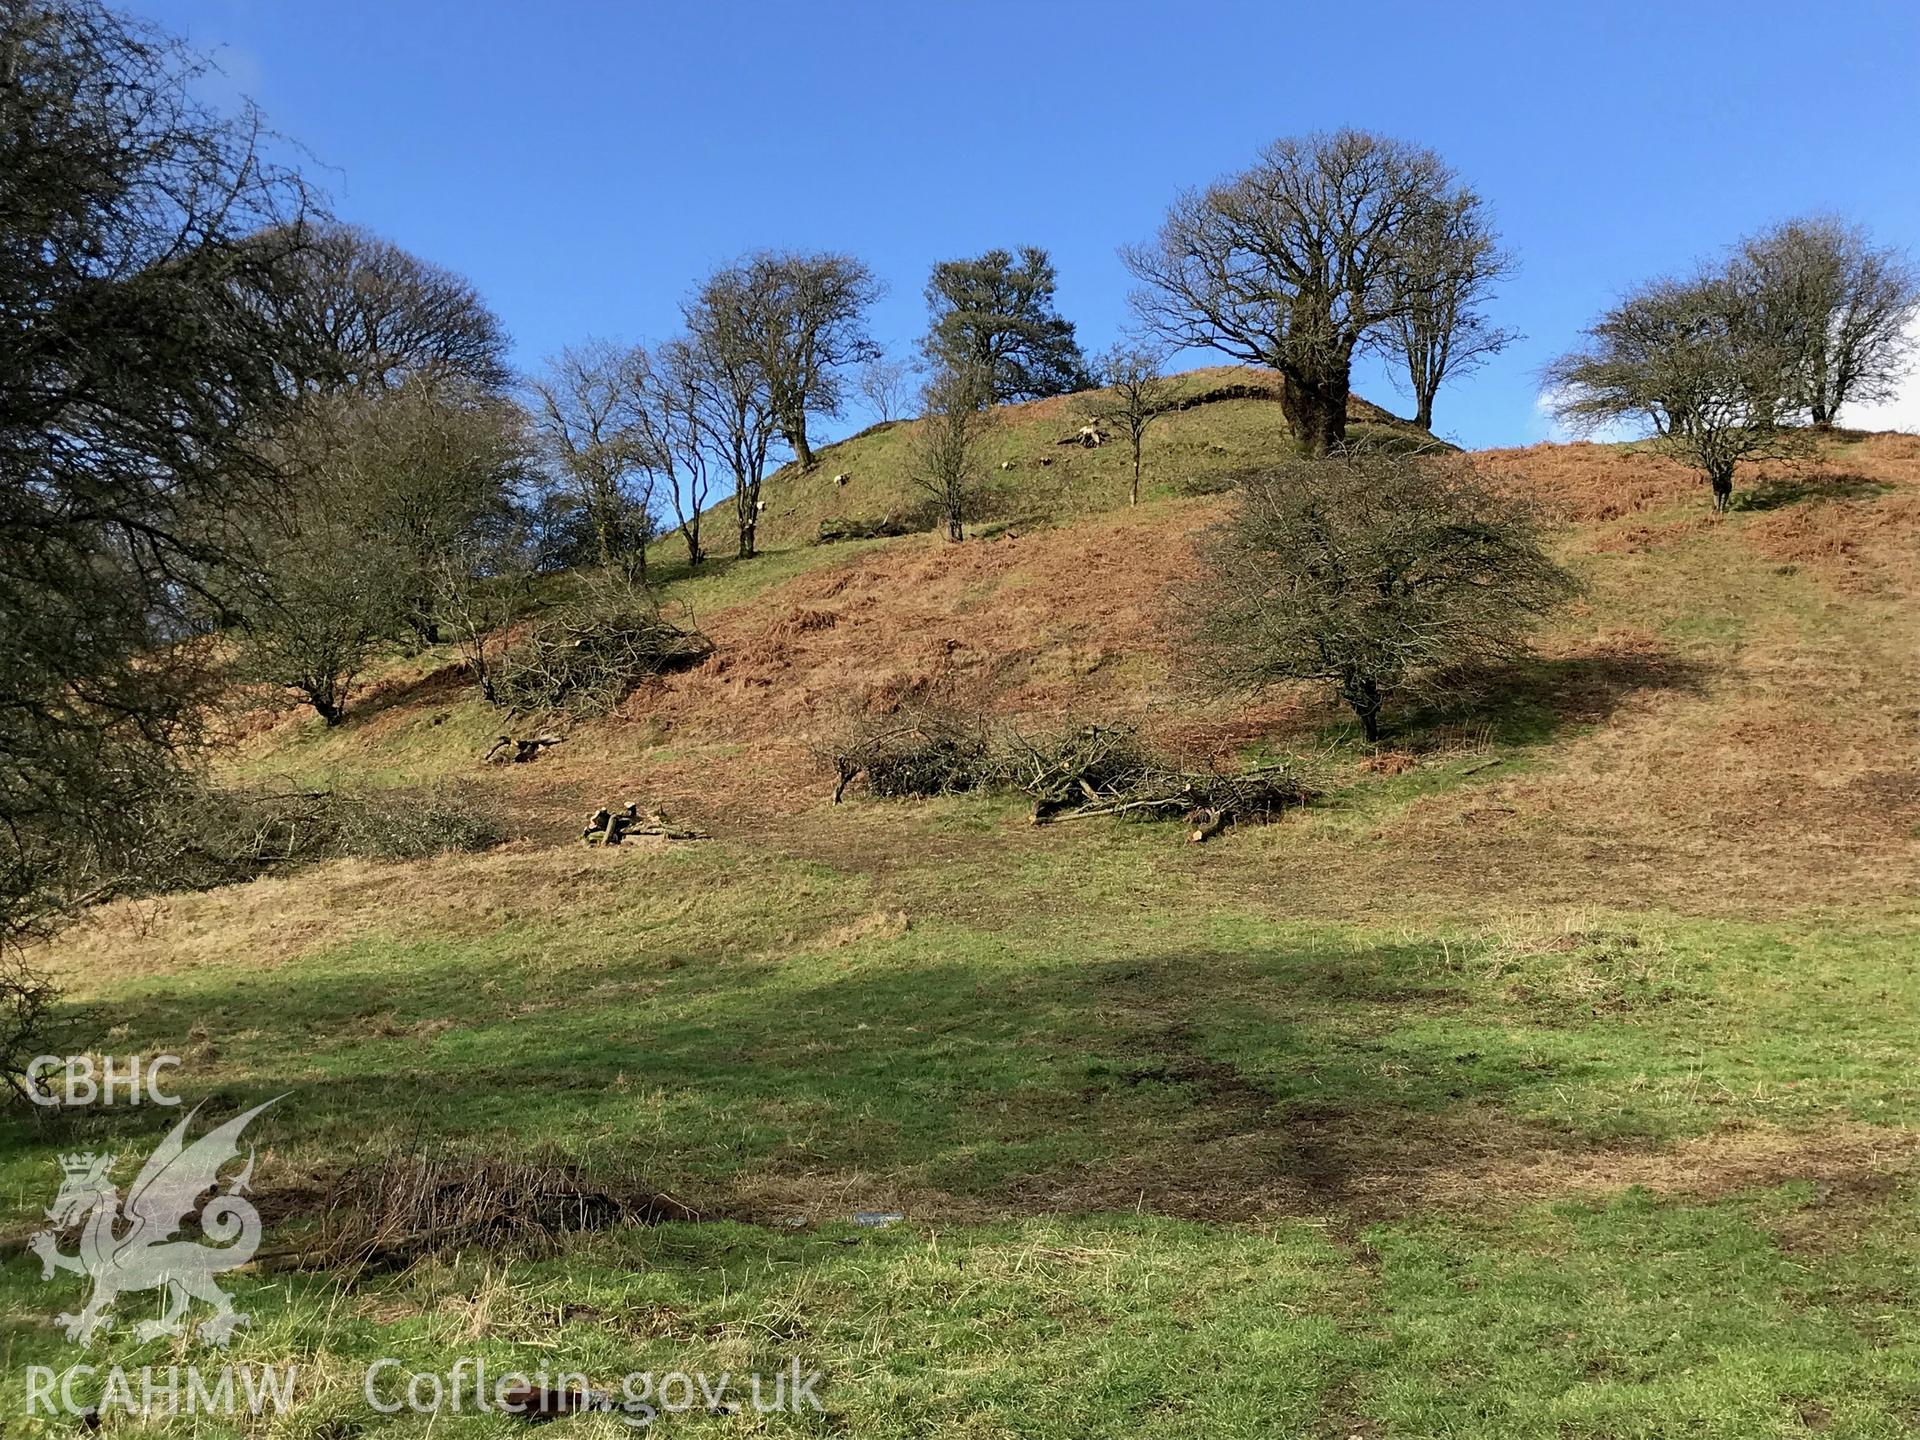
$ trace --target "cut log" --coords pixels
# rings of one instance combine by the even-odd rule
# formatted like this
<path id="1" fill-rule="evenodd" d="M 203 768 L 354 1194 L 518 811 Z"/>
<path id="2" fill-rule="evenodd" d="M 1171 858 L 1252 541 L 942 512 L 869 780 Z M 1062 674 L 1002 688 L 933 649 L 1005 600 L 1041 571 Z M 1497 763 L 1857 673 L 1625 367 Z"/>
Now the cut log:
<path id="1" fill-rule="evenodd" d="M 616 845 L 631 837 L 646 836 L 676 841 L 711 839 L 710 833 L 695 827 L 674 824 L 659 810 L 649 810 L 642 814 L 637 802 L 630 802 L 619 811 L 611 811 L 603 807 L 591 815 L 583 832 L 583 839 L 589 844 Z"/>
<path id="2" fill-rule="evenodd" d="M 1225 829 L 1231 818 L 1230 812 L 1223 810 L 1201 810 L 1189 818 L 1192 824 L 1188 839 L 1191 844 L 1203 843 Z"/>

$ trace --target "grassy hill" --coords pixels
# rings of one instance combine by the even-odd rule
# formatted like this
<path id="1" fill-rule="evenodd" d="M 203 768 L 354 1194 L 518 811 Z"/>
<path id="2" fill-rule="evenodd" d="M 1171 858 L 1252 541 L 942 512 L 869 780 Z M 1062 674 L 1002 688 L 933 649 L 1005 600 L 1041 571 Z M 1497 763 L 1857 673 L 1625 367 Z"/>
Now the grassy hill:
<path id="1" fill-rule="evenodd" d="M 1561 511 L 1557 548 L 1587 588 L 1481 705 L 1400 716 L 1380 747 L 1309 690 L 1235 706 L 1193 694 L 1165 601 L 1192 568 L 1191 540 L 1229 505 L 1216 480 L 1282 439 L 1277 405 L 1245 398 L 1193 407 L 1153 433 L 1148 503 L 1127 509 L 1122 453 L 1052 445 L 1074 427 L 1057 401 L 1010 415 L 996 522 L 959 547 L 927 535 L 809 546 L 821 518 L 902 505 L 898 429 L 858 436 L 768 486 L 767 556 L 668 579 L 718 648 L 525 767 L 477 763 L 500 723 L 437 653 L 394 663 L 344 726 L 235 713 L 230 774 L 393 787 L 458 777 L 511 816 L 522 837 L 495 850 L 402 864 L 341 862 L 204 893 L 105 905 L 40 956 L 105 1023 L 104 1052 L 184 1055 L 178 1088 L 221 1115 L 276 1094 L 254 1180 L 279 1257 L 230 1280 L 254 1318 L 233 1358 L 303 1360 L 302 1403 L 272 1434 L 360 1434 L 359 1368 L 381 1355 L 426 1372 L 478 1354 L 497 1372 L 822 1369 L 826 1417 L 686 1416 L 671 1421 L 711 1435 L 1514 1437 L 1909 1435 L 1920 1411 L 1920 1090 L 1912 1082 L 1919 1009 L 1920 437 L 1836 437 L 1814 464 L 1742 474 L 1735 511 L 1716 520 L 1691 474 L 1634 446 L 1537 446 L 1478 458 Z M 833 803 L 809 743 L 843 716 L 933 692 L 1034 727 L 1117 719 L 1190 762 L 1310 754 L 1329 793 L 1280 823 L 1190 846 L 1177 827 L 1096 820 L 1039 828 L 1007 797 Z M 427 1147 L 513 1164 L 561 1156 L 607 1193 L 665 1190 L 699 1218 L 457 1248 L 359 1272 L 292 1263 L 358 1166 Z M 165 1126 L 128 1108 L 2 1121 L 0 1232 L 16 1245 L 38 1226 L 64 1150 L 147 1153 Z M 0 1271 L 9 1360 L 0 1404 L 18 1410 L 23 1366 L 71 1360 L 50 1319 L 81 1293 L 16 1253 Z M 705 826 L 713 840 L 589 851 L 574 838 L 586 810 L 633 797 Z M 166 1363 L 171 1345 L 114 1331 L 89 1362 Z"/>
<path id="2" fill-rule="evenodd" d="M 980 498 L 978 517 L 987 524 L 1043 515 L 1055 518 L 1107 510 L 1125 501 L 1130 480 L 1130 450 L 1122 438 L 1091 449 L 1068 443 L 1086 420 L 1070 396 L 999 408 L 1000 424 L 986 447 L 985 468 L 990 479 Z M 918 529 L 932 529 L 928 495 L 910 482 L 912 422 L 889 422 L 817 450 L 815 467 L 802 473 L 790 464 L 768 477 L 760 543 L 775 549 L 814 542 L 824 521 L 904 521 Z M 1156 421 L 1147 441 L 1153 455 L 1146 495 L 1185 494 L 1189 486 L 1257 464 L 1290 435 L 1279 402 L 1279 378 L 1269 372 L 1236 367 L 1209 367 L 1175 377 L 1174 403 L 1179 408 Z M 1373 404 L 1354 396 L 1348 411 L 1354 434 L 1431 439 Z M 730 500 L 712 508 L 705 521 L 720 553 L 726 553 L 734 522 Z"/>

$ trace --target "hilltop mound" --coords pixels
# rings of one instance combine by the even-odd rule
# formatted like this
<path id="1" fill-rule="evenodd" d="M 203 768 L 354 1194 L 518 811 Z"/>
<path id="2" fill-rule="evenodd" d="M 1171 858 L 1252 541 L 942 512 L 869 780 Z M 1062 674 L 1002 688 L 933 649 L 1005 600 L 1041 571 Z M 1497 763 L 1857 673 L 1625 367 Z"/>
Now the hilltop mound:
<path id="1" fill-rule="evenodd" d="M 803 472 L 788 464 L 765 480 L 760 542 L 769 549 L 816 542 L 823 523 L 860 534 L 887 523 L 895 531 L 931 530 L 935 524 L 928 496 L 909 479 L 911 420 L 884 423 L 817 450 L 815 466 Z M 1068 444 L 1083 422 L 1073 395 L 998 407 L 999 424 L 988 444 L 985 468 L 990 478 L 975 510 L 984 523 L 1098 512 L 1125 501 L 1130 461 L 1126 444 L 1117 439 L 1094 449 Z M 1287 443 L 1290 432 L 1279 404 L 1281 379 L 1271 372 L 1243 367 L 1209 367 L 1177 376 L 1175 410 L 1158 421 L 1149 436 L 1148 496 L 1185 493 L 1258 462 Z M 1387 435 L 1431 442 L 1431 438 L 1357 395 L 1348 404 L 1353 433 Z M 720 550 L 733 522 L 730 500 L 709 510 L 705 523 Z"/>

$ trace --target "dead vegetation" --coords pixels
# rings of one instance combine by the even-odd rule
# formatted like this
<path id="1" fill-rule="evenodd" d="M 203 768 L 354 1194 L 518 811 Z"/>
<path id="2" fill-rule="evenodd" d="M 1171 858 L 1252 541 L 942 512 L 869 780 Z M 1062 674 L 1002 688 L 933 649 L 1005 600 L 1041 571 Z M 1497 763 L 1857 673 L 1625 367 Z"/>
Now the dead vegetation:
<path id="1" fill-rule="evenodd" d="M 537 1254 L 551 1253 L 567 1234 L 700 1219 L 692 1208 L 621 1173 L 587 1174 L 575 1161 L 550 1156 L 510 1160 L 418 1147 L 353 1166 L 325 1182 L 316 1200 L 320 1223 L 295 1260 L 302 1268 L 400 1268 L 426 1256 L 455 1254 L 474 1247 Z"/>
<path id="2" fill-rule="evenodd" d="M 889 716 L 856 718 L 816 752 L 835 775 L 834 802 L 839 803 L 862 776 L 870 793 L 883 798 L 926 797 L 976 790 L 1010 790 L 1032 798 L 1031 821 L 1036 824 L 1100 816 L 1146 819 L 1186 818 L 1193 843 L 1202 842 L 1234 823 L 1264 823 L 1312 799 L 1315 791 L 1296 762 L 1278 762 L 1236 772 L 1182 770 L 1156 760 L 1142 748 L 1132 727 L 1094 724 L 1033 736 L 950 706 L 920 704 Z"/>
<path id="3" fill-rule="evenodd" d="M 157 800 L 148 815 L 138 870 L 111 888 L 146 895 L 205 889 L 245 881 L 295 865 L 337 859 L 412 860 L 446 852 L 485 850 L 507 838 L 504 823 L 471 787 L 449 782 L 432 786 L 362 790 L 212 787 L 192 784 Z"/>
<path id="4" fill-rule="evenodd" d="M 650 595 L 639 586 L 613 586 L 529 627 L 501 656 L 493 683 L 498 703 L 517 713 L 567 711 L 583 717 L 611 712 L 640 683 L 702 660 L 715 648 L 697 629 L 670 621 Z"/>

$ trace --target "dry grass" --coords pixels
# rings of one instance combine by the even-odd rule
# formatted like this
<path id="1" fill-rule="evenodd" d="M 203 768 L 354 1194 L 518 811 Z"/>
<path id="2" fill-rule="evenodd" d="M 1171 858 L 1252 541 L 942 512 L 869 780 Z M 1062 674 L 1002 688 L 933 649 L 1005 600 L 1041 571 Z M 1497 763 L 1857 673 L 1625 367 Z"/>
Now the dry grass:
<path id="1" fill-rule="evenodd" d="M 1481 462 L 1573 516 L 1564 547 L 1590 583 L 1589 598 L 1540 642 L 1548 666 L 1525 687 L 1551 741 L 1527 765 L 1499 764 L 1451 787 L 1417 783 L 1449 750 L 1430 734 L 1392 742 L 1421 763 L 1363 757 L 1371 783 L 1412 788 L 1359 823 L 1296 821 L 1284 838 L 1244 835 L 1208 854 L 1205 875 L 1285 897 L 1304 914 L 1376 914 L 1389 905 L 1482 912 L 1490 891 L 1518 903 L 1578 903 L 1603 895 L 1706 913 L 1889 901 L 1920 886 L 1915 734 L 1920 668 L 1910 637 L 1920 631 L 1920 438 L 1883 435 L 1835 446 L 1820 463 L 1742 474 L 1740 493 L 1765 504 L 1713 521 L 1693 476 L 1659 456 L 1592 444 L 1485 453 Z M 935 836 L 915 817 L 831 819 L 807 743 L 847 709 L 882 711 L 933 692 L 1039 729 L 1086 716 L 1136 725 L 1155 750 L 1196 765 L 1237 762 L 1247 747 L 1314 748 L 1339 714 L 1301 692 L 1281 689 L 1247 707 L 1199 701 L 1176 683 L 1165 597 L 1192 572 L 1192 539 L 1229 501 L 1169 500 L 957 546 L 918 536 L 853 551 L 700 618 L 718 649 L 704 664 L 634 695 L 613 719 L 576 729 L 564 748 L 487 781 L 530 832 L 570 838 L 580 812 L 610 797 L 642 797 L 719 834 L 837 863 L 891 846 L 1025 847 L 1071 841 Z M 438 740 L 424 729 L 445 697 L 393 699 L 362 722 L 367 750 Z M 510 851 L 499 864 L 532 875 L 543 863 Z M 1439 727 L 1457 734 L 1488 722 L 1468 715 Z"/>

